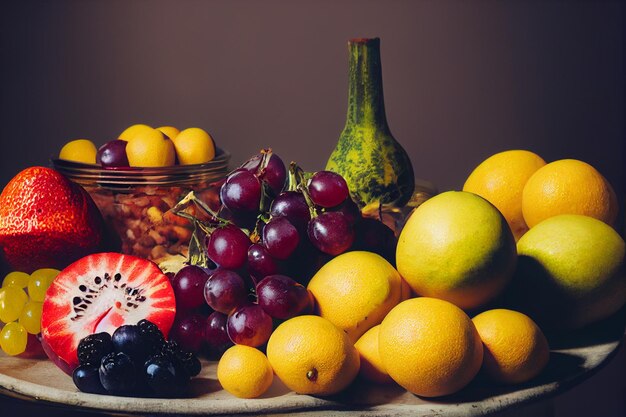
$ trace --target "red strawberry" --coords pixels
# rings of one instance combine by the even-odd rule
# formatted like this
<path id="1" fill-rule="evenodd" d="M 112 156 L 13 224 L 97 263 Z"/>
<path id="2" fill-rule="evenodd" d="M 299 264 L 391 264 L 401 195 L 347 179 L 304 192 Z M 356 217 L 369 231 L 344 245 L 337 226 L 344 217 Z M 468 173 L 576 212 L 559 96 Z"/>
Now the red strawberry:
<path id="1" fill-rule="evenodd" d="M 62 269 L 70 263 L 88 254 L 99 250 L 102 240 L 103 221 L 99 211 L 90 196 L 83 188 L 69 180 L 53 169 L 42 167 L 31 167 L 20 172 L 9 182 L 0 195 L 0 245 L 4 258 L 13 270 L 30 272 L 43 267 L 51 267 Z"/>
<path id="2" fill-rule="evenodd" d="M 166 337 L 174 320 L 176 309 L 175 296 L 169 280 L 153 262 L 137 257 L 115 253 L 99 253 L 84 257 L 63 270 L 52 283 L 47 291 L 43 306 L 41 328 L 42 342 L 52 360 L 62 369 L 67 372 L 72 370 L 78 365 L 77 348 L 80 340 L 89 334 L 103 332 L 113 333 L 116 328 L 124 324 L 135 324 L 144 318 L 156 324 Z"/>

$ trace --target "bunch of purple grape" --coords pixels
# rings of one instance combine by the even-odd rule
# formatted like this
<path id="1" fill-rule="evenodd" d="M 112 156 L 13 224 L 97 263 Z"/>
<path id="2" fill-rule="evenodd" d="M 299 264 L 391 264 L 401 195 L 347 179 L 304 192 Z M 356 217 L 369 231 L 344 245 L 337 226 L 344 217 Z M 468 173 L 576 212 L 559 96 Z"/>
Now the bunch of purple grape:
<path id="1" fill-rule="evenodd" d="M 302 314 L 313 312 L 313 300 L 305 286 L 316 271 L 333 257 L 349 250 L 369 250 L 393 261 L 396 241 L 393 231 L 377 220 L 362 218 L 359 208 L 350 197 L 348 186 L 341 176 L 328 170 L 307 174 L 292 162 L 288 171 L 282 160 L 270 150 L 264 150 L 227 176 L 220 190 L 221 207 L 218 213 L 211 213 L 211 222 L 196 222 L 195 244 L 189 249 L 203 252 L 189 258 L 198 264 L 185 267 L 173 277 L 172 282 L 180 314 L 169 335 L 185 349 L 195 352 L 205 350 L 210 357 L 217 358 L 233 343 L 258 347 L 265 344 L 273 331 L 275 320 L 284 320 Z M 206 309 L 207 304 L 211 313 L 206 318 L 198 309 Z"/>

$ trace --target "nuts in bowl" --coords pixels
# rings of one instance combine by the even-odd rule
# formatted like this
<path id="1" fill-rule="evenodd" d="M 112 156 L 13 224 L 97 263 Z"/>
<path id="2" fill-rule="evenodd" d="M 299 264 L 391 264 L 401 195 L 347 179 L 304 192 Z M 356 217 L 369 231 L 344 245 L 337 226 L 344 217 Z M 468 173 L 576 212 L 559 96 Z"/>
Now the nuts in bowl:
<path id="1" fill-rule="evenodd" d="M 172 127 L 153 129 L 145 125 L 133 125 L 120 134 L 120 139 L 108 142 L 101 146 L 93 163 L 86 163 L 85 158 L 74 160 L 57 158 L 52 160 L 53 167 L 71 180 L 83 186 L 97 205 L 114 239 L 118 239 L 123 253 L 135 255 L 161 263 L 174 256 L 187 256 L 189 243 L 193 229 L 189 221 L 173 213 L 172 208 L 186 195 L 192 191 L 211 208 L 219 209 L 219 188 L 228 171 L 230 156 L 228 152 L 215 147 L 212 138 L 201 129 L 195 128 L 186 129 L 180 132 Z M 181 135 L 180 146 L 176 147 L 176 137 L 172 140 L 167 135 Z M 81 152 L 67 152 L 67 144 L 61 157 Z M 195 209 L 192 205 L 187 210 Z"/>

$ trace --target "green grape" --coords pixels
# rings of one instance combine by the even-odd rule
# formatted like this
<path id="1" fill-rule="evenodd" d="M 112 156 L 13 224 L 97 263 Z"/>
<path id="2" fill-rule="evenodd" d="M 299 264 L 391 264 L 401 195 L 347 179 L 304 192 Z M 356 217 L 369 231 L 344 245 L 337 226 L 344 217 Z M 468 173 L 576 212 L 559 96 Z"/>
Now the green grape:
<path id="1" fill-rule="evenodd" d="M 28 333 L 33 334 L 38 334 L 40 331 L 41 316 L 42 312 L 42 307 L 43 303 L 39 302 L 31 301 L 25 305 L 19 318 L 19 323 L 25 328 Z"/>
<path id="2" fill-rule="evenodd" d="M 18 319 L 25 305 L 28 301 L 28 295 L 20 288 L 12 286 L 8 286 L 6 287 L 0 288 L 0 321 L 7 323 L 13 322 Z"/>
<path id="3" fill-rule="evenodd" d="M 43 268 L 35 271 L 31 274 L 28 283 L 28 292 L 32 300 L 39 302 L 43 302 L 45 297 L 46 292 L 51 283 L 54 279 L 58 275 L 60 271 L 50 268 Z"/>
<path id="4" fill-rule="evenodd" d="M 9 286 L 15 286 L 21 288 L 26 288 L 30 277 L 27 273 L 18 271 L 14 271 L 7 274 L 4 279 L 2 283 L 2 287 Z"/>
<path id="5" fill-rule="evenodd" d="M 0 333 L 0 346 L 5 353 L 12 356 L 18 355 L 24 352 L 26 349 L 28 338 L 28 334 L 22 325 L 16 322 L 12 322 L 7 324 L 6 324 Z"/>

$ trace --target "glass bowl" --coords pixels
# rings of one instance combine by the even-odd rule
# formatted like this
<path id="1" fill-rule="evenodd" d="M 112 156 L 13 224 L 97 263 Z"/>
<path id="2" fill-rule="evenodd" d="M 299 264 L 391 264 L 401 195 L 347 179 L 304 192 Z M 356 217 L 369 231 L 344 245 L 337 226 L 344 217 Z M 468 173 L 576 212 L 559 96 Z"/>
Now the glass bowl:
<path id="1" fill-rule="evenodd" d="M 230 154 L 226 151 L 217 149 L 215 159 L 203 164 L 152 168 L 104 168 L 95 164 L 87 164 L 57 159 L 52 160 L 53 167 L 71 180 L 81 185 L 89 193 L 101 212 L 112 241 L 111 246 L 120 248 L 121 252 L 149 259 L 159 264 L 165 263 L 173 257 L 187 257 L 190 238 L 194 228 L 189 221 L 174 214 L 171 210 L 181 199 L 191 191 L 213 209 L 219 209 L 219 189 L 229 170 Z"/>

